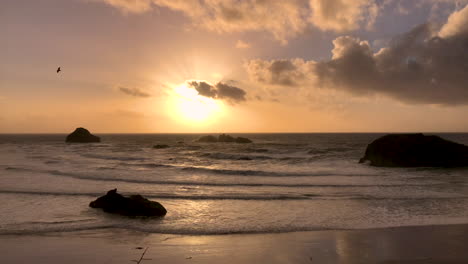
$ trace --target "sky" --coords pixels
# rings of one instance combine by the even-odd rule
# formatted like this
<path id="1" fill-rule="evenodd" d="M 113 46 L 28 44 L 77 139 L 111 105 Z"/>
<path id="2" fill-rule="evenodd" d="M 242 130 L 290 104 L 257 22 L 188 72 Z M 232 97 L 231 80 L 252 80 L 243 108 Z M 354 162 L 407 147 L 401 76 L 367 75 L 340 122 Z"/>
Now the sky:
<path id="1" fill-rule="evenodd" d="M 296 132 L 468 132 L 468 0 L 156 0 L 1 0 L 0 9 L 0 133 L 70 133 L 77 127 L 85 127 L 95 133 L 163 133 Z"/>

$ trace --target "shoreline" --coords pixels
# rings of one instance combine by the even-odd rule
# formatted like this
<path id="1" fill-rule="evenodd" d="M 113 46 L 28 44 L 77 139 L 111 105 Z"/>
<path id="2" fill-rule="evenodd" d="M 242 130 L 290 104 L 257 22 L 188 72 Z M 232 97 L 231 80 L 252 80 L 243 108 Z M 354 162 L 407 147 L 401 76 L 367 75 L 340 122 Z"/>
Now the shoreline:
<path id="1" fill-rule="evenodd" d="M 32 232 L 16 230 L 11 232 L 0 232 L 0 240 L 5 237 L 38 236 L 54 237 L 55 236 L 64 236 L 67 234 L 86 234 L 88 237 L 95 233 L 97 234 L 110 232 L 114 231 L 127 234 L 137 234 L 169 236 L 216 236 L 259 235 L 274 235 L 300 233 L 323 232 L 342 232 L 365 231 L 374 232 L 386 230 L 400 229 L 425 228 L 427 229 L 441 227 L 464 226 L 468 227 L 468 223 L 448 223 L 446 224 L 435 224 L 413 225 L 400 226 L 380 227 L 358 228 L 351 229 L 347 228 L 339 228 L 300 230 L 276 231 L 246 231 L 219 233 L 192 233 L 180 232 L 182 233 L 172 232 L 142 231 L 137 229 L 108 226 L 102 227 L 77 229 L 73 230 L 65 230 L 51 231 L 49 230 Z"/>
<path id="2" fill-rule="evenodd" d="M 143 251 L 137 247 L 148 248 L 145 258 L 151 259 L 141 263 L 342 263 L 380 263 L 384 264 L 401 263 L 411 264 L 428 263 L 468 263 L 468 252 L 466 248 L 468 241 L 468 224 L 396 227 L 369 229 L 308 231 L 281 233 L 194 235 L 162 234 L 148 233 L 118 229 L 108 229 L 32 235 L 0 235 L 0 255 L 4 263 L 128 263 L 134 259 L 138 259 Z"/>

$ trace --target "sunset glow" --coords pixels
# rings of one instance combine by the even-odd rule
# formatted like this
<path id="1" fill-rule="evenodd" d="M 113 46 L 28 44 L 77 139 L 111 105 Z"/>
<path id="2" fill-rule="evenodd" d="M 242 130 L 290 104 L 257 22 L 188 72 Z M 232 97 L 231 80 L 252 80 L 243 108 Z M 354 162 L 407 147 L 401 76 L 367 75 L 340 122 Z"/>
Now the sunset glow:
<path id="1" fill-rule="evenodd" d="M 95 264 L 104 263 L 172 264 L 353 263 L 468 263 L 468 0 L 39 0 L 0 0 L 0 197 L 0 243 L 1 263 Z"/>
<path id="2" fill-rule="evenodd" d="M 223 110 L 223 106 L 222 102 L 214 100 L 215 99 L 200 96 L 196 90 L 188 87 L 186 83 L 180 85 L 175 87 L 172 94 L 171 93 L 172 101 L 169 106 L 176 114 L 177 112 L 176 118 L 183 122 L 189 122 L 201 124 L 214 120 L 221 114 Z"/>
<path id="3" fill-rule="evenodd" d="M 340 0 L 284 1 L 229 0 L 223 1 L 111 0 L 47 0 L 39 1 L 5 0 L 1 8 L 0 29 L 5 39 L 1 46 L 3 63 L 0 67 L 0 133 L 66 133 L 77 126 L 87 126 L 97 133 L 192 133 L 216 131 L 261 133 L 302 132 L 462 132 L 467 131 L 468 91 L 466 39 L 467 35 L 468 0 L 379 1 L 375 0 L 344 1 Z"/>

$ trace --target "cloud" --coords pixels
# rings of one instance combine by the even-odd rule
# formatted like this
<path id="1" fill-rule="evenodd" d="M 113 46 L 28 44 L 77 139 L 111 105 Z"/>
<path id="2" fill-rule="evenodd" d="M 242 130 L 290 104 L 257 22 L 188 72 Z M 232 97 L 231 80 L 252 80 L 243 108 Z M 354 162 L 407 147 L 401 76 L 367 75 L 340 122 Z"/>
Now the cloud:
<path id="1" fill-rule="evenodd" d="M 460 35 L 467 35 L 468 33 L 468 4 L 467 7 L 453 13 L 449 16 L 448 21 L 441 29 L 438 35 L 442 38 L 446 38 L 455 36 Z"/>
<path id="2" fill-rule="evenodd" d="M 217 97 L 222 99 L 225 98 L 229 100 L 232 100 L 237 102 L 246 100 L 245 98 L 246 92 L 243 90 L 237 87 L 226 84 L 219 82 L 216 86 L 216 87 L 218 91 Z"/>
<path id="3" fill-rule="evenodd" d="M 202 81 L 192 81 L 187 84 L 196 90 L 199 94 L 199 95 L 215 99 L 221 99 L 229 101 L 233 103 L 244 101 L 246 100 L 245 95 L 246 97 L 246 92 L 240 88 L 220 82 L 215 85 L 212 85 L 206 82 Z"/>
<path id="4" fill-rule="evenodd" d="M 252 46 L 248 43 L 241 40 L 238 40 L 235 47 L 239 49 L 247 49 L 251 47 Z"/>
<path id="5" fill-rule="evenodd" d="M 257 59 L 249 61 L 245 65 L 247 71 L 252 79 L 258 82 L 268 84 L 286 86 L 298 86 L 304 83 L 308 78 L 310 67 L 314 66 L 316 62 L 310 61 L 304 61 L 303 59 L 281 60 L 264 61 L 264 60 Z"/>
<path id="6" fill-rule="evenodd" d="M 189 82 L 189 85 L 195 89 L 198 93 L 200 95 L 207 97 L 213 98 L 217 98 L 217 91 L 215 87 L 205 82 L 201 82 L 191 81 L 193 82 Z"/>
<path id="7" fill-rule="evenodd" d="M 379 11 L 377 3 L 372 0 L 310 0 L 310 6 L 312 13 L 310 20 L 315 26 L 322 30 L 340 32 L 350 31 L 358 29 L 363 21 L 370 27 L 374 23 Z"/>
<path id="8" fill-rule="evenodd" d="M 167 8 L 181 13 L 190 18 L 194 26 L 220 33 L 254 31 L 254 32 L 263 31 L 270 33 L 283 44 L 286 44 L 288 39 L 292 38 L 303 32 L 309 27 L 314 26 L 322 30 L 340 32 L 359 29 L 361 25 L 371 26 L 375 20 L 379 12 L 377 0 L 290 0 L 278 1 L 256 0 L 130 0 L 100 0 L 125 12 L 140 13 L 148 11 L 154 8 Z"/>
<path id="9" fill-rule="evenodd" d="M 120 91 L 128 95 L 136 97 L 142 97 L 147 98 L 145 97 L 150 97 L 151 95 L 137 88 L 129 88 L 120 86 L 119 88 L 118 86 L 119 91 Z"/>
<path id="10" fill-rule="evenodd" d="M 102 1 L 117 8 L 118 8 L 124 12 L 138 13 L 142 13 L 148 11 L 152 9 L 152 5 L 151 7 L 152 1 L 150 0 L 100 0 Z"/>
<path id="11" fill-rule="evenodd" d="M 301 59 L 263 61 L 265 60 L 253 60 L 246 63 L 245 67 L 251 79 L 257 82 L 270 85 L 287 87 L 302 86 L 343 90 L 359 95 L 382 94 L 390 96 L 404 102 L 449 105 L 468 104 L 468 79 L 466 74 L 468 70 L 468 26 L 466 22 L 468 11 L 468 5 L 461 10 L 454 12 L 440 29 L 430 24 L 423 24 L 406 33 L 392 39 L 387 46 L 374 53 L 369 42 L 350 36 L 343 36 L 336 38 L 333 42 L 332 59 L 320 61 L 305 61 Z"/>

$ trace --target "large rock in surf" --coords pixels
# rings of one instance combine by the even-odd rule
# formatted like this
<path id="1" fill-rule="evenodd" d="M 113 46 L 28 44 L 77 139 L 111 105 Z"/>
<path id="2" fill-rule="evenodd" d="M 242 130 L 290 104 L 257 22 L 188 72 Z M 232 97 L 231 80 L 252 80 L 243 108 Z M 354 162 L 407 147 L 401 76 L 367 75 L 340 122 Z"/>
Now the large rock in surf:
<path id="1" fill-rule="evenodd" d="M 66 142 L 75 143 L 87 143 L 100 142 L 100 138 L 96 136 L 91 134 L 87 129 L 83 128 L 79 127 L 81 128 L 76 128 L 75 131 L 70 134 L 66 137 Z"/>
<path id="2" fill-rule="evenodd" d="M 427 136 L 420 133 L 418 134 L 390 134 L 377 139 L 367 146 L 365 156 L 361 158 L 360 163 L 370 161 L 370 165 L 386 167 L 459 167 L 468 166 L 468 147 L 464 145 L 456 143 L 443 139 L 438 136 Z"/>
<path id="3" fill-rule="evenodd" d="M 235 138 L 229 135 L 224 134 L 220 134 L 217 139 L 216 137 L 211 135 L 199 137 L 198 142 L 213 143 L 219 142 L 228 143 L 252 143 L 251 139 L 240 137 Z"/>
<path id="4" fill-rule="evenodd" d="M 123 196 L 117 193 L 117 188 L 112 190 L 108 191 L 106 195 L 100 197 L 94 201 L 89 204 L 90 207 L 95 208 L 102 208 L 105 212 L 123 215 L 126 216 L 145 216 L 149 217 L 154 216 L 162 216 L 166 215 L 167 211 L 160 203 L 153 201 L 148 200 L 140 195 L 132 195 L 128 197 Z"/>

